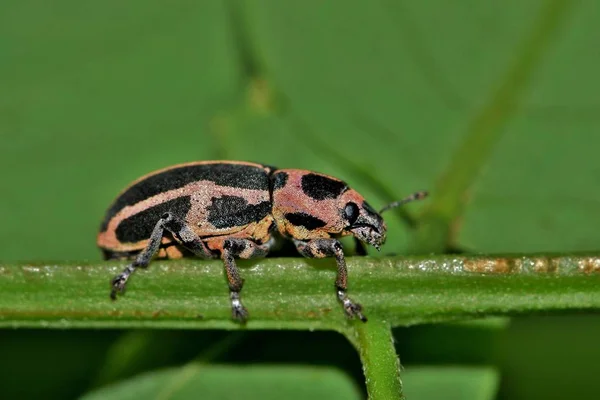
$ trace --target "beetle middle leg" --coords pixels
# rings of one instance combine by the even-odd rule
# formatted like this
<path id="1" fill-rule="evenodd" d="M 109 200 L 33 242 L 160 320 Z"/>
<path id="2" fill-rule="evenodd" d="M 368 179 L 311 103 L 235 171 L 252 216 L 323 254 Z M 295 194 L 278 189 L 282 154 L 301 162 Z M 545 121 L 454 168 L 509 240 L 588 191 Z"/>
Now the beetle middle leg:
<path id="1" fill-rule="evenodd" d="M 362 321 L 366 323 L 367 319 L 362 313 L 362 306 L 350 299 L 347 295 L 347 269 L 342 246 L 340 242 L 336 239 L 328 239 L 322 238 L 320 239 L 314 239 L 306 242 L 294 239 L 294 243 L 298 251 L 304 256 L 310 258 L 321 258 L 333 256 L 335 257 L 338 269 L 335 283 L 337 292 L 337 296 L 343 306 L 347 316 L 351 318 L 357 317 Z"/>
<path id="2" fill-rule="evenodd" d="M 245 259 L 262 257 L 266 256 L 274 240 L 271 240 L 264 244 L 260 245 L 248 239 L 234 238 L 228 238 L 223 241 L 222 246 L 221 256 L 224 262 L 226 274 L 229 286 L 232 312 L 232 316 L 234 320 L 244 323 L 248 317 L 248 312 L 241 302 L 240 293 L 242 289 L 244 282 L 240 275 L 235 261 L 235 257 Z"/>
<path id="3" fill-rule="evenodd" d="M 127 281 L 130 275 L 139 267 L 146 268 L 158 250 L 165 230 L 169 231 L 177 241 L 191 251 L 197 256 L 203 258 L 214 258 L 215 256 L 204 244 L 187 223 L 170 212 L 163 214 L 155 226 L 146 247 L 135 259 L 131 264 L 127 266 L 123 272 L 115 277 L 111 282 L 112 289 L 110 295 L 111 299 L 115 300 L 118 292 L 124 292 Z"/>

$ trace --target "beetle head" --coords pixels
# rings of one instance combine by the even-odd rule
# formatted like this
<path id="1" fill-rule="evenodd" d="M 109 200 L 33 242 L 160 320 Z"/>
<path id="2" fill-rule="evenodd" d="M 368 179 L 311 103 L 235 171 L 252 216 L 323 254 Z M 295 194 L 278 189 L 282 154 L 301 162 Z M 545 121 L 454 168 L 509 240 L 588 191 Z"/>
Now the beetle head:
<path id="1" fill-rule="evenodd" d="M 427 192 L 417 192 L 401 200 L 389 204 L 384 207 L 378 212 L 364 200 L 362 196 L 355 191 L 350 189 L 342 197 L 343 204 L 342 211 L 342 216 L 346 223 L 344 231 L 353 235 L 361 241 L 374 246 L 378 251 L 385 242 L 387 229 L 385 222 L 381 216 L 382 213 L 393 208 L 412 201 L 422 199 L 427 196 Z"/>

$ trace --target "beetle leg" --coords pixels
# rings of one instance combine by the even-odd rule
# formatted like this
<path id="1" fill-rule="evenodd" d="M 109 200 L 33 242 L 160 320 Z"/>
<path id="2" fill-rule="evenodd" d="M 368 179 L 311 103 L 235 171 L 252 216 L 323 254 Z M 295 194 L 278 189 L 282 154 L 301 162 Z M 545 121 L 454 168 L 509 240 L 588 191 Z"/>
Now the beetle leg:
<path id="1" fill-rule="evenodd" d="M 307 242 L 294 239 L 294 243 L 298 251 L 304 256 L 310 258 L 322 258 L 331 256 L 335 257 L 338 269 L 335 284 L 337 292 L 337 296 L 343 306 L 347 316 L 351 318 L 357 317 L 362 321 L 366 323 L 367 319 L 362 313 L 362 306 L 350 299 L 347 295 L 347 269 L 342 246 L 340 242 L 336 239 L 323 239 L 314 239 Z"/>
<path id="2" fill-rule="evenodd" d="M 226 274 L 229 286 L 232 312 L 232 316 L 234 320 L 244 323 L 247 319 L 248 315 L 248 311 L 243 305 L 241 301 L 240 295 L 244 282 L 240 275 L 235 261 L 235 257 L 245 259 L 262 257 L 266 256 L 274 240 L 271 240 L 264 244 L 260 245 L 250 240 L 238 238 L 228 238 L 223 241 L 221 255 L 224 262 Z"/>
<path id="3" fill-rule="evenodd" d="M 192 252 L 196 256 L 205 259 L 209 259 L 217 257 L 205 245 L 200 238 L 184 220 L 170 213 L 165 213 L 162 218 L 167 218 L 165 225 L 165 229 L 172 233 L 177 242 Z"/>
<path id="4" fill-rule="evenodd" d="M 115 300 L 118 292 L 122 294 L 125 290 L 126 283 L 130 275 L 134 272 L 137 267 L 145 268 L 158 250 L 163 236 L 164 228 L 166 221 L 163 217 L 156 224 L 145 249 L 138 255 L 132 263 L 127 266 L 123 272 L 112 279 L 111 284 L 112 287 L 110 295 L 111 299 Z"/>
<path id="5" fill-rule="evenodd" d="M 206 246 L 202 243 L 200 239 L 182 219 L 170 213 L 165 213 L 155 226 L 151 235 L 147 246 L 123 272 L 112 279 L 111 283 L 112 289 L 110 295 L 111 299 L 115 300 L 118 292 L 123 294 L 129 276 L 139 267 L 146 268 L 160 247 L 161 242 L 165 229 L 171 232 L 175 238 L 196 255 L 203 258 L 213 258 L 214 256 Z"/>

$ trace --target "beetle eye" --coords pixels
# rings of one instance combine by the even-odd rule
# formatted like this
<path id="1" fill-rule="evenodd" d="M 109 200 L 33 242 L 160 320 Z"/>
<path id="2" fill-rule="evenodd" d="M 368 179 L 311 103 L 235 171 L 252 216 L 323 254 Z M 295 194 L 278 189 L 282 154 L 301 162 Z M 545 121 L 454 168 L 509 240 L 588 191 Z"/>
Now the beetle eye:
<path id="1" fill-rule="evenodd" d="M 348 203 L 347 203 L 344 209 L 344 218 L 348 220 L 350 224 L 353 224 L 357 219 L 359 215 L 359 208 L 356 203 L 350 202 Z"/>

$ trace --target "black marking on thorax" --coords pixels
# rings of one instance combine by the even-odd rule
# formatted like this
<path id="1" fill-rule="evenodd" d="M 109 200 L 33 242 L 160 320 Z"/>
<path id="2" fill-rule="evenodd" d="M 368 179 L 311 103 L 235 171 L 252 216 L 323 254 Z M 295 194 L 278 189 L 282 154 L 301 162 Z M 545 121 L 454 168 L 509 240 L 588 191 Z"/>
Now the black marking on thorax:
<path id="1" fill-rule="evenodd" d="M 337 198 L 341 194 L 348 188 L 345 182 L 333 179 L 323 176 L 311 173 L 303 175 L 301 179 L 301 184 L 303 192 L 308 196 L 316 200 L 333 199 Z"/>
<path id="2" fill-rule="evenodd" d="M 362 207 L 366 210 L 368 215 L 369 215 L 374 219 L 380 224 L 383 223 L 383 219 L 379 213 L 368 203 L 365 200 L 362 205 Z"/>
<path id="3" fill-rule="evenodd" d="M 253 222 L 258 222 L 265 218 L 271 211 L 271 201 L 264 201 L 257 204 L 248 204 L 247 200 L 242 197 L 225 195 L 220 197 L 212 197 L 210 206 L 206 208 L 208 212 L 207 220 L 214 226 L 219 229 L 228 228 L 247 225 Z"/>
<path id="4" fill-rule="evenodd" d="M 118 240 L 122 243 L 134 243 L 149 238 L 156 224 L 164 213 L 170 212 L 184 220 L 191 206 L 190 196 L 181 196 L 144 210 L 125 219 L 118 224 L 115 234 Z"/>
<path id="5" fill-rule="evenodd" d="M 147 178 L 133 185 L 118 197 L 108 211 L 101 226 L 101 231 L 106 231 L 109 220 L 124 207 L 132 205 L 161 193 L 180 188 L 196 181 L 206 180 L 221 186 L 233 187 L 242 189 L 269 190 L 269 181 L 266 171 L 259 167 L 250 165 L 222 163 L 183 166 L 170 169 Z"/>
<path id="6" fill-rule="evenodd" d="M 277 172 L 271 176 L 272 191 L 279 189 L 285 186 L 289 177 L 287 173 L 282 171 L 283 172 Z"/>
<path id="7" fill-rule="evenodd" d="M 320 228 L 325 226 L 326 222 L 318 218 L 308 214 L 300 212 L 295 213 L 286 213 L 285 218 L 292 224 L 296 226 L 303 226 L 308 230 L 312 230 Z"/>
<path id="8" fill-rule="evenodd" d="M 379 215 L 378 214 L 378 213 L 367 201 L 363 201 L 362 207 L 371 214 Z"/>

